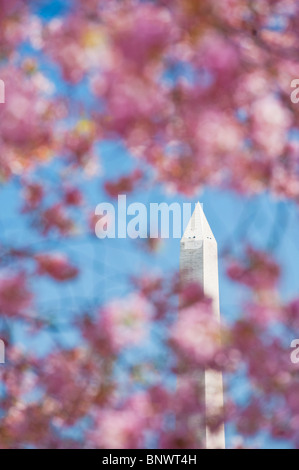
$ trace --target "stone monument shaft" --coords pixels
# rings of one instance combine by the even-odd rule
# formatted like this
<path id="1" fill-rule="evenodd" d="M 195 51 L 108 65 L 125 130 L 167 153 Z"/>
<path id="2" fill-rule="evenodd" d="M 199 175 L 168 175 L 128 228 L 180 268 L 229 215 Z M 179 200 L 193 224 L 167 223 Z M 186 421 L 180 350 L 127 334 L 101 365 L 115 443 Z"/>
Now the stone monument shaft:
<path id="1" fill-rule="evenodd" d="M 180 271 L 183 283 L 194 282 L 200 283 L 203 288 L 204 294 L 212 299 L 213 313 L 219 322 L 219 329 L 220 327 L 219 289 L 218 272 L 218 262 L 217 243 L 203 211 L 201 204 L 197 203 L 196 207 L 181 240 L 180 249 Z M 199 371 L 199 379 L 202 383 L 201 389 L 204 396 L 200 397 L 205 406 L 205 422 L 213 417 L 223 409 L 223 392 L 222 373 L 211 370 Z M 215 432 L 211 432 L 206 424 L 203 429 L 199 430 L 199 435 L 203 436 L 203 440 L 205 443 L 205 448 L 211 449 L 220 448 L 225 448 L 225 441 L 224 426 L 222 426 Z"/>

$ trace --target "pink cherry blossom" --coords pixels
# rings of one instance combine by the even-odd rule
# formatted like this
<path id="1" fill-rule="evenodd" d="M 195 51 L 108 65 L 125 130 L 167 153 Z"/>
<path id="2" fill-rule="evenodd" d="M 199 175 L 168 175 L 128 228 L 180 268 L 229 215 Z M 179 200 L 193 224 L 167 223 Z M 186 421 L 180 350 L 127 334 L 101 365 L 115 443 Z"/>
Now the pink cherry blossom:
<path id="1" fill-rule="evenodd" d="M 218 323 L 212 312 L 211 305 L 207 304 L 197 303 L 180 311 L 178 320 L 174 324 L 170 333 L 170 338 L 174 345 L 188 361 L 193 361 L 198 364 L 207 364 L 213 361 L 215 355 L 219 349 L 220 331 Z"/>
<path id="2" fill-rule="evenodd" d="M 247 260 L 242 264 L 239 262 L 232 262 L 228 269 L 228 274 L 232 279 L 252 288 L 259 290 L 268 289 L 276 286 L 278 281 L 280 272 L 279 267 L 276 262 L 272 260 L 270 256 L 262 252 L 260 252 L 250 247 L 247 250 Z"/>
<path id="3" fill-rule="evenodd" d="M 33 296 L 28 287 L 26 278 L 25 273 L 20 272 L 15 274 L 3 272 L 2 271 L 0 281 L 0 310 L 3 316 L 10 316 L 23 315 L 32 305 Z"/>
<path id="4" fill-rule="evenodd" d="M 51 254 L 44 253 L 40 253 L 35 256 L 38 267 L 38 274 L 46 274 L 54 279 L 58 281 L 66 281 L 75 278 L 78 274 L 78 269 L 70 264 L 69 260 L 64 254 L 58 253 L 49 253 Z"/>
<path id="5" fill-rule="evenodd" d="M 121 300 L 116 300 L 104 306 L 98 313 L 98 317 L 96 325 L 86 322 L 84 328 L 85 336 L 101 350 L 115 354 L 120 352 L 124 348 L 132 347 L 139 344 L 146 339 L 148 332 L 151 310 L 151 305 L 146 301 L 144 297 L 133 294 Z"/>
<path id="6" fill-rule="evenodd" d="M 113 409 L 103 409 L 98 412 L 95 418 L 95 423 L 94 430 L 89 433 L 88 438 L 93 445 L 98 448 L 111 449 L 142 448 L 144 436 L 144 430 L 146 426 L 150 411 L 150 405 L 145 395 L 136 395 L 123 404 L 121 407 Z"/>
<path id="7" fill-rule="evenodd" d="M 66 204 L 72 206 L 79 206 L 81 205 L 83 201 L 83 197 L 82 194 L 79 189 L 70 187 L 67 187 L 65 191 L 65 196 L 64 196 Z"/>
<path id="8" fill-rule="evenodd" d="M 110 197 L 117 198 L 121 194 L 127 194 L 133 191 L 140 181 L 142 177 L 142 172 L 137 169 L 129 176 L 125 176 L 121 177 L 118 181 L 114 182 L 106 182 L 104 187 L 106 192 Z"/>
<path id="9" fill-rule="evenodd" d="M 56 230 L 61 234 L 65 235 L 71 232 L 74 226 L 73 222 L 66 213 L 64 206 L 60 203 L 58 203 L 47 209 L 42 213 L 41 224 L 43 228 L 43 234 L 47 234 L 50 230 Z"/>

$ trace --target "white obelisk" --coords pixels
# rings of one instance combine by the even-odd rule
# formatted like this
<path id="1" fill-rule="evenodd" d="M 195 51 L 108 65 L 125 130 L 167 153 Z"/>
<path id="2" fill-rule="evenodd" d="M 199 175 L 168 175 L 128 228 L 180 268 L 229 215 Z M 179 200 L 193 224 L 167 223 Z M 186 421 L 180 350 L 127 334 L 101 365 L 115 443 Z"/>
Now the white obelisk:
<path id="1" fill-rule="evenodd" d="M 183 282 L 197 282 L 201 284 L 205 295 L 211 298 L 213 303 L 213 314 L 218 319 L 220 328 L 219 291 L 217 243 L 203 211 L 201 204 L 197 203 L 196 207 L 183 236 L 181 240 L 180 251 L 180 270 Z M 223 409 L 223 392 L 222 373 L 211 370 L 204 370 L 204 383 L 203 388 L 205 408 L 205 419 L 207 420 Z M 225 435 L 223 426 L 215 432 L 210 432 L 209 428 L 205 425 L 205 430 L 199 430 L 199 434 L 204 435 L 205 439 L 205 448 L 210 449 L 225 448 Z"/>

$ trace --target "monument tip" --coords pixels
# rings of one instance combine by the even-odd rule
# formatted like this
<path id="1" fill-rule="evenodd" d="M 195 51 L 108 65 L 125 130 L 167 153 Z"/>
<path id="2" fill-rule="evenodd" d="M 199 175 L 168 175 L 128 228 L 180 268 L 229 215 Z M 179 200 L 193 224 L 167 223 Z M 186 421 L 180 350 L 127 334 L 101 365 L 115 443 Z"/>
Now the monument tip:
<path id="1" fill-rule="evenodd" d="M 200 241 L 208 240 L 216 242 L 215 238 L 205 215 L 203 208 L 203 203 L 197 202 L 193 213 L 189 221 L 185 231 L 182 238 L 182 241 L 191 240 L 197 241 L 202 240 Z"/>

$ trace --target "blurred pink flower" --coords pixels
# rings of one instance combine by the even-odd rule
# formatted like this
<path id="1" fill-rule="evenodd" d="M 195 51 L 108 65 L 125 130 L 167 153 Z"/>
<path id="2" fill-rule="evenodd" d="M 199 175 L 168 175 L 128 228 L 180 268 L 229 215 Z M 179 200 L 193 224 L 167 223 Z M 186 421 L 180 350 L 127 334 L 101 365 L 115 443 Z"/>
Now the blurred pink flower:
<path id="1" fill-rule="evenodd" d="M 119 49 L 126 60 L 134 62 L 138 69 L 146 65 L 159 54 L 161 54 L 167 45 L 173 41 L 175 32 L 175 23 L 171 22 L 171 17 L 168 10 L 148 3 L 146 4 L 140 4 L 138 8 L 132 8 L 125 10 L 118 15 L 114 15 L 112 19 L 108 24 L 111 29 L 115 45 Z"/>
<path id="2" fill-rule="evenodd" d="M 88 433 L 88 437 L 95 447 L 106 449 L 130 449 L 143 448 L 144 444 L 144 431 L 151 413 L 151 406 L 145 393 L 139 393 L 127 400 L 122 406 L 109 409 L 102 409 L 96 412 L 94 430 Z"/>
<path id="3" fill-rule="evenodd" d="M 30 183 L 30 184 L 24 186 L 24 196 L 25 202 L 23 210 L 25 212 L 38 209 L 39 208 L 44 196 L 44 190 L 41 184 L 37 183 Z"/>
<path id="4" fill-rule="evenodd" d="M 256 399 L 248 404 L 245 408 L 239 410 L 239 413 L 237 419 L 237 429 L 239 433 L 243 436 L 250 436 L 267 429 L 267 421 L 264 416 L 264 411 L 261 407 L 261 405 Z"/>
<path id="5" fill-rule="evenodd" d="M 78 269 L 71 265 L 66 255 L 62 253 L 41 253 L 34 256 L 38 266 L 38 274 L 46 274 L 51 277 L 57 281 L 66 281 L 75 278 L 78 274 Z"/>
<path id="6" fill-rule="evenodd" d="M 259 147 L 263 149 L 268 158 L 274 158 L 280 156 L 283 152 L 286 146 L 288 137 L 288 130 L 291 124 L 291 113 L 273 96 L 267 95 L 257 100 L 251 105 L 252 131 L 252 138 Z"/>
<path id="7" fill-rule="evenodd" d="M 55 229 L 62 235 L 66 235 L 70 233 L 74 227 L 74 223 L 73 222 L 66 213 L 65 208 L 62 203 L 58 203 L 46 209 L 42 214 L 41 222 L 43 230 L 43 234 L 47 235 L 49 231 Z"/>
<path id="8" fill-rule="evenodd" d="M 47 160 L 51 157 L 55 146 L 54 128 L 57 121 L 61 116 L 62 108 L 61 104 L 51 98 L 47 97 L 41 92 L 33 81 L 22 69 L 7 65 L 1 70 L 1 78 L 5 83 L 5 94 L 10 98 L 6 100 L 5 105 L 0 107 L 1 130 L 0 142 L 2 150 L 0 159 L 1 165 L 0 170 L 3 178 L 7 178 L 13 174 L 23 174 L 39 162 Z"/>
<path id="9" fill-rule="evenodd" d="M 143 174 L 140 170 L 136 169 L 129 176 L 125 176 L 121 177 L 118 181 L 114 182 L 108 181 L 104 184 L 105 191 L 110 197 L 115 198 L 122 194 L 128 194 L 132 192 L 138 184 L 142 178 Z"/>
<path id="10" fill-rule="evenodd" d="M 104 354 L 117 354 L 123 349 L 140 344 L 146 337 L 148 333 L 150 318 L 152 307 L 143 296 L 137 294 L 133 294 L 120 300 L 114 300 L 103 307 L 99 312 L 96 325 L 86 320 L 83 326 L 84 335 Z"/>
<path id="11" fill-rule="evenodd" d="M 220 326 L 212 311 L 211 304 L 203 303 L 200 302 L 189 307 L 180 310 L 177 321 L 172 325 L 170 332 L 170 341 L 175 347 L 189 363 L 195 362 L 197 364 L 205 365 L 212 362 L 220 347 Z"/>
<path id="12" fill-rule="evenodd" d="M 79 206 L 81 205 L 83 201 L 83 197 L 82 193 L 79 189 L 71 187 L 67 187 L 65 190 L 64 198 L 66 205 L 75 206 Z"/>
<path id="13" fill-rule="evenodd" d="M 239 262 L 232 262 L 227 271 L 230 278 L 249 287 L 257 290 L 270 289 L 276 287 L 280 276 L 280 270 L 278 264 L 273 260 L 269 254 L 256 250 L 248 246 L 246 259 L 243 263 Z"/>
<path id="14" fill-rule="evenodd" d="M 32 301 L 33 297 L 27 286 L 27 281 L 25 272 L 21 272 L 13 275 L 12 274 L 2 273 L 0 279 L 0 310 L 3 316 L 4 315 L 12 316 L 17 315 L 21 315 L 32 305 Z"/>

